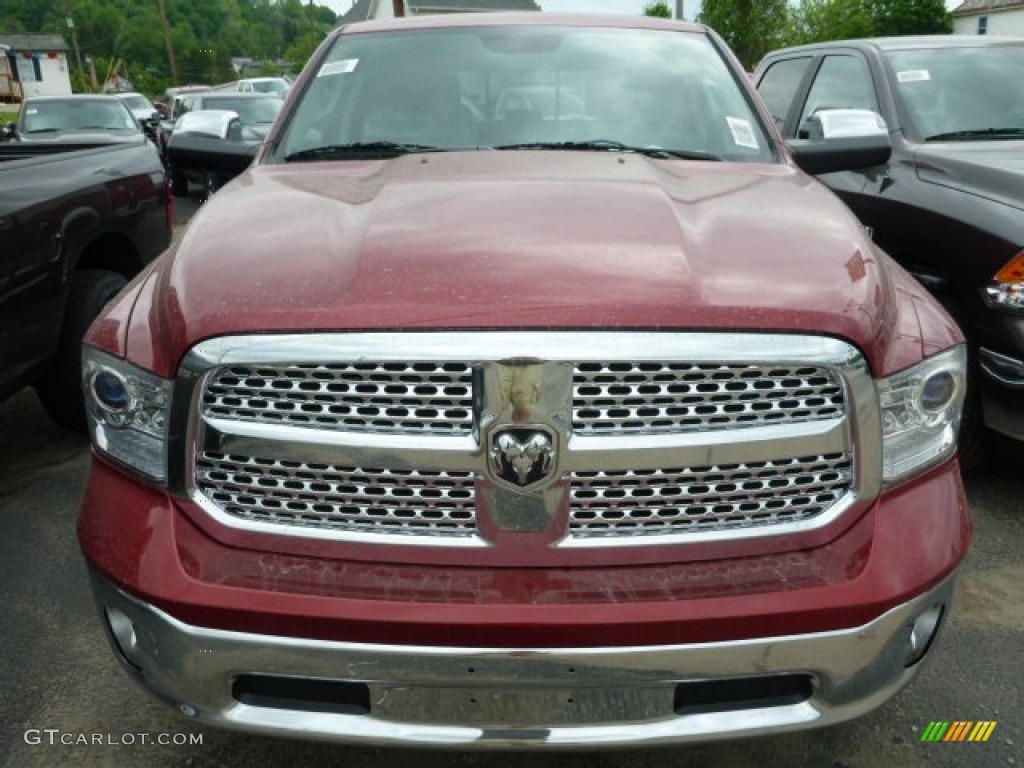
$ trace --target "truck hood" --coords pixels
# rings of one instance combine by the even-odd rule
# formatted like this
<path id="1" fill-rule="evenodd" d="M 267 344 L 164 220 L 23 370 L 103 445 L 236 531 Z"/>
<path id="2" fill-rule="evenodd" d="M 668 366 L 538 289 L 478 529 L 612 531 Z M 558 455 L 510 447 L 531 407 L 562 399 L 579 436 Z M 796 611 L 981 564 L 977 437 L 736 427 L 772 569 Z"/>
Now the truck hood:
<path id="1" fill-rule="evenodd" d="M 915 155 L 918 176 L 922 181 L 959 190 L 1024 210 L 1024 141 L 1014 140 L 922 145 Z"/>
<path id="2" fill-rule="evenodd" d="M 164 260 L 152 299 L 148 337 L 166 345 L 172 366 L 192 344 L 217 335 L 273 331 L 520 328 L 747 329 L 824 333 L 846 338 L 870 354 L 894 324 L 888 272 L 855 218 L 829 191 L 791 167 L 659 160 L 613 153 L 495 151 L 416 155 L 383 161 L 256 166 L 223 190 L 195 216 L 177 251 Z"/>

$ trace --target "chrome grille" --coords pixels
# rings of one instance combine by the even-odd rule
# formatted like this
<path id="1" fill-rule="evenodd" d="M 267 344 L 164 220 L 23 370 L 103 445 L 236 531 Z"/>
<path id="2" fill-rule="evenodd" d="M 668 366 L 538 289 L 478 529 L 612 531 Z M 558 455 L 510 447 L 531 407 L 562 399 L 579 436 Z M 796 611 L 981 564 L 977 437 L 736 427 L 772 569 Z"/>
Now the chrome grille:
<path id="1" fill-rule="evenodd" d="M 828 527 L 855 504 L 877 494 L 880 468 L 875 452 L 856 452 L 856 441 L 879 442 L 876 387 L 865 359 L 851 344 L 832 338 L 794 334 L 455 330 L 442 332 L 269 334 L 212 339 L 195 346 L 183 362 L 174 400 L 199 403 L 184 427 L 190 450 L 172 488 L 222 524 L 324 540 L 380 543 L 385 539 L 429 547 L 500 549 L 497 531 L 516 530 L 525 516 L 538 510 L 569 530 L 552 548 L 614 552 L 615 548 L 785 534 Z M 554 485 L 517 495 L 514 487 L 494 493 L 493 437 L 527 418 L 511 407 L 513 395 L 530 397 L 530 427 L 551 429 L 558 439 Z M 493 555 L 503 561 L 520 557 L 510 550 Z M 488 524 L 477 525 L 478 506 Z"/>
<path id="2" fill-rule="evenodd" d="M 199 490 L 229 515 L 246 520 L 323 529 L 453 536 L 470 535 L 475 532 L 474 474 L 470 472 L 371 469 L 266 459 L 202 451 L 196 458 L 196 483 Z"/>
<path id="3" fill-rule="evenodd" d="M 466 363 L 439 362 L 434 363 L 367 363 L 254 366 L 234 365 L 217 369 L 206 383 L 203 395 L 203 416 L 253 422 L 286 424 L 320 429 L 399 434 L 439 433 L 461 435 L 472 431 L 472 372 Z"/>
<path id="4" fill-rule="evenodd" d="M 837 377 L 828 369 L 810 366 L 783 366 L 668 363 L 611 363 L 589 362 L 577 364 L 573 382 L 574 432 L 585 435 L 680 433 L 744 427 L 781 422 L 804 422 L 839 417 L 845 414 L 843 389 Z"/>
<path id="5" fill-rule="evenodd" d="M 810 520 L 824 513 L 850 489 L 852 481 L 852 461 L 847 453 L 834 454 L 738 464 L 671 469 L 586 472 L 571 473 L 570 531 L 574 536 L 589 537 L 681 533 L 758 528 Z"/>

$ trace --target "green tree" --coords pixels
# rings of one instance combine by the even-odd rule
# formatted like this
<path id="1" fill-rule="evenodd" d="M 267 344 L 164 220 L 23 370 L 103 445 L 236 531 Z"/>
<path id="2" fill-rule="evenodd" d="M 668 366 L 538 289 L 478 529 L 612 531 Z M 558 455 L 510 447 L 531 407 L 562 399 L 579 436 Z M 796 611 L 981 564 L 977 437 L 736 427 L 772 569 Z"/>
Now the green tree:
<path id="1" fill-rule="evenodd" d="M 875 35 L 886 36 L 943 33 L 952 33 L 952 16 L 946 9 L 944 0 L 863 0 L 875 25 Z"/>
<path id="2" fill-rule="evenodd" d="M 336 22 L 336 15 L 327 7 L 308 0 L 165 0 L 181 82 L 219 82 L 237 78 L 230 61 L 235 55 L 269 63 L 290 56 L 294 67 L 302 67 L 314 46 L 320 43 Z M 72 42 L 66 19 L 72 16 L 83 60 L 91 59 L 95 63 L 98 79 L 102 80 L 114 64 L 137 88 L 154 97 L 171 84 L 162 27 L 155 0 L 0 0 L 0 31 L 10 34 L 61 34 L 70 46 Z M 72 52 L 70 57 L 73 88 L 77 91 L 88 90 L 88 75 L 79 71 Z M 274 64 L 271 69 L 278 73 L 281 68 Z"/>
<path id="3" fill-rule="evenodd" d="M 697 20 L 714 29 L 723 37 L 746 68 L 752 69 L 764 54 L 784 44 L 788 26 L 788 0 L 704 0 L 702 11 Z"/>
<path id="4" fill-rule="evenodd" d="M 792 8 L 790 13 L 791 31 L 786 42 L 790 44 L 798 44 L 822 41 L 870 37 L 875 34 L 875 23 L 863 0 L 802 0 L 799 6 Z"/>
<path id="5" fill-rule="evenodd" d="M 672 13 L 669 7 L 665 2 L 660 1 L 658 2 L 652 2 L 645 6 L 644 11 L 644 16 L 664 18 L 672 18 Z"/>

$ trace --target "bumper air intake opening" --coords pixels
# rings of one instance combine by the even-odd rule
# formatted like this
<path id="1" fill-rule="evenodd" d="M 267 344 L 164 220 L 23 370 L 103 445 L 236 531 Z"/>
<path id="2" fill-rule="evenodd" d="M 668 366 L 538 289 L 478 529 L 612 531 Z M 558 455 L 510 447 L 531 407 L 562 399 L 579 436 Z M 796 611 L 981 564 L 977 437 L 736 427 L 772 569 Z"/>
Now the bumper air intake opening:
<path id="1" fill-rule="evenodd" d="M 242 675 L 235 679 L 232 688 L 233 697 L 241 703 L 252 706 L 281 709 L 355 715 L 367 715 L 370 711 L 370 700 L 369 687 L 364 683 L 323 679 L 260 675 Z"/>
<path id="2" fill-rule="evenodd" d="M 793 674 L 725 680 L 681 683 L 676 686 L 674 705 L 675 712 L 680 715 L 691 715 L 791 705 L 805 701 L 811 697 L 813 688 L 810 676 Z"/>

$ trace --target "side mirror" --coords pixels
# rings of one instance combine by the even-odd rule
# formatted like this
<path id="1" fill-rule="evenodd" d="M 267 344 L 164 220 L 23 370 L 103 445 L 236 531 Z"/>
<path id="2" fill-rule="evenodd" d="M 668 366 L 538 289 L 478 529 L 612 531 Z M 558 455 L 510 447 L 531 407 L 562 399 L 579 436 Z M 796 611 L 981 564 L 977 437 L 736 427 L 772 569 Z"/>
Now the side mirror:
<path id="1" fill-rule="evenodd" d="M 826 109 L 817 111 L 806 119 L 800 128 L 799 135 L 801 139 L 823 140 L 827 141 L 842 138 L 858 138 L 878 136 L 886 136 L 888 132 L 884 119 L 877 113 L 871 110 L 853 109 Z"/>
<path id="2" fill-rule="evenodd" d="M 787 145 L 797 165 L 805 172 L 812 175 L 858 170 L 887 164 L 891 155 L 891 145 L 888 135 L 863 137 L 837 138 L 825 141 L 800 139 L 787 141 Z"/>
<path id="3" fill-rule="evenodd" d="M 884 119 L 874 111 L 855 109 L 827 109 L 817 111 L 805 120 L 799 131 L 799 139 L 787 141 L 796 164 L 807 173 L 814 175 L 863 169 L 887 164 L 891 155 L 891 144 Z"/>
<path id="4" fill-rule="evenodd" d="M 0 138 L 5 141 L 14 139 L 16 136 L 16 123 L 12 122 L 7 122 L 0 130 Z"/>

